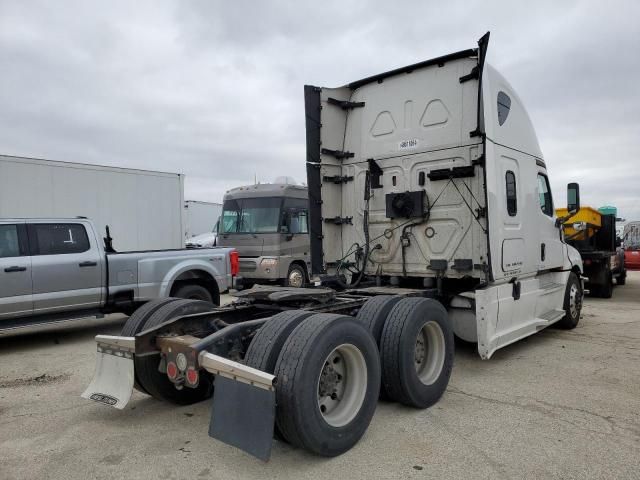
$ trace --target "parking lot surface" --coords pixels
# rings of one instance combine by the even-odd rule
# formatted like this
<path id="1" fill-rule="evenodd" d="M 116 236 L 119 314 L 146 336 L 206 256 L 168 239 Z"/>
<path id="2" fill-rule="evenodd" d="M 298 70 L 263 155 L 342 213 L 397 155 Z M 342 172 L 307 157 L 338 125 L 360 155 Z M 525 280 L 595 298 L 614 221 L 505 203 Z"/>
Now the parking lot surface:
<path id="1" fill-rule="evenodd" d="M 126 479 L 345 478 L 640 478 L 640 272 L 630 272 L 625 286 L 616 287 L 611 300 L 587 298 L 579 326 L 571 332 L 551 328 L 497 352 L 490 361 L 482 361 L 470 345 L 457 345 L 454 370 L 447 392 L 435 407 L 421 411 L 382 401 L 364 438 L 350 452 L 333 459 L 319 458 L 276 441 L 270 462 L 264 463 L 208 437 L 209 402 L 181 408 L 165 404 L 137 392 L 123 412 L 79 398 L 93 374 L 95 354 L 94 336 L 99 333 L 118 334 L 125 317 L 85 321 L 70 327 L 28 335 L 0 337 L 0 479 Z"/>

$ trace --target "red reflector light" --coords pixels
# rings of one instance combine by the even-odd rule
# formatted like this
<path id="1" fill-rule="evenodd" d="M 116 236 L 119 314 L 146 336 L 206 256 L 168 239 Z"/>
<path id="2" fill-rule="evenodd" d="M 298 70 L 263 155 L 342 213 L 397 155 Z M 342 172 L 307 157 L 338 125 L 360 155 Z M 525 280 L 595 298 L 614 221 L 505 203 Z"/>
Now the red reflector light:
<path id="1" fill-rule="evenodd" d="M 171 379 L 175 379 L 177 376 L 178 371 L 177 366 L 174 362 L 169 362 L 167 365 L 167 376 Z"/>
<path id="2" fill-rule="evenodd" d="M 186 376 L 188 383 L 194 385 L 198 382 L 198 372 L 193 368 L 189 368 L 187 371 Z"/>
<path id="3" fill-rule="evenodd" d="M 230 263 L 231 275 L 233 276 L 237 276 L 239 272 L 239 254 L 237 250 L 232 250 L 229 255 L 230 257 Z"/>

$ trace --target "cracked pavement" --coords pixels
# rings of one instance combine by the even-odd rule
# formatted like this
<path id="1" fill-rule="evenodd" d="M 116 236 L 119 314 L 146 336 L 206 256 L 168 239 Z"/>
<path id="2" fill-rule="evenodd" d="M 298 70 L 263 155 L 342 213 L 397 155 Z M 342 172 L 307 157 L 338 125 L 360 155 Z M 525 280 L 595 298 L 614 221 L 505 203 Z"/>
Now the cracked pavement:
<path id="1" fill-rule="evenodd" d="M 446 394 L 432 409 L 420 411 L 381 401 L 370 427 L 361 442 L 348 453 L 333 459 L 318 458 L 275 441 L 271 462 L 266 464 L 208 437 L 209 402 L 186 407 L 173 407 L 136 392 L 124 412 L 83 400 L 79 396 L 93 375 L 95 349 L 93 338 L 97 333 L 118 334 L 124 317 L 113 317 L 35 334 L 0 338 L 2 369 L 0 373 L 0 479 L 158 478 L 163 479 L 240 478 L 399 478 L 602 478 L 640 478 L 640 272 L 629 272 L 626 286 L 616 287 L 611 300 L 587 298 L 579 326 L 573 331 L 549 329 L 496 352 L 490 361 L 481 361 L 471 345 L 458 345 L 452 378 Z"/>

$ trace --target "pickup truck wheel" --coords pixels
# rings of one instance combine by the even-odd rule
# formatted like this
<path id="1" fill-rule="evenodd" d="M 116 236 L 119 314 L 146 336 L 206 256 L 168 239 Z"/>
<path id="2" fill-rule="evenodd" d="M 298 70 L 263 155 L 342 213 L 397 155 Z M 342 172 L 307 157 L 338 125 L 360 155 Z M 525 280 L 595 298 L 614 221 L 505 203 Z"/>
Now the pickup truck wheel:
<path id="1" fill-rule="evenodd" d="M 435 300 L 423 298 L 404 298 L 393 307 L 384 325 L 380 345 L 383 386 L 388 397 L 405 405 L 420 408 L 426 408 L 436 403 L 445 391 L 448 384 L 453 365 L 454 349 L 454 335 L 445 307 Z"/>
<path id="2" fill-rule="evenodd" d="M 121 336 L 132 337 L 141 331 L 142 331 L 145 324 L 152 314 L 162 307 L 177 300 L 177 298 L 162 298 L 149 301 L 134 311 L 130 317 L 128 318 L 121 331 Z M 143 393 L 148 393 L 139 383 L 136 372 L 134 382 L 134 388 Z"/>
<path id="3" fill-rule="evenodd" d="M 620 285 L 625 285 L 626 281 L 626 277 L 627 273 L 624 269 L 616 279 L 616 285 L 622 286 Z"/>
<path id="4" fill-rule="evenodd" d="M 209 291 L 204 287 L 200 285 L 194 284 L 188 284 L 180 287 L 174 292 L 172 296 L 178 298 L 196 300 L 204 301 L 209 303 L 219 305 L 219 298 L 216 304 L 214 301 L 213 297 Z"/>
<path id="5" fill-rule="evenodd" d="M 565 311 L 565 315 L 557 324 L 558 327 L 565 329 L 572 329 L 577 326 L 580 318 L 580 314 L 582 306 L 583 293 L 578 276 L 574 273 L 570 273 L 567 282 L 563 307 Z"/>
<path id="6" fill-rule="evenodd" d="M 198 386 L 194 388 L 184 387 L 179 391 L 169 379 L 166 374 L 159 371 L 160 354 L 140 357 L 136 356 L 134 360 L 136 374 L 141 386 L 152 396 L 156 399 L 182 405 L 186 405 L 202 401 L 211 396 L 213 392 L 213 376 L 202 369 Z M 150 316 L 144 326 L 144 330 L 154 327 L 179 316 L 210 311 L 215 307 L 210 303 L 197 300 L 179 299 L 162 307 Z"/>
<path id="7" fill-rule="evenodd" d="M 360 322 L 351 317 L 333 314 L 316 314 L 306 319 L 293 331 L 284 344 L 276 365 L 276 416 L 278 429 L 290 443 L 319 455 L 331 457 L 344 453 L 357 443 L 368 427 L 376 408 L 380 382 L 380 368 L 378 352 L 373 338 Z"/>

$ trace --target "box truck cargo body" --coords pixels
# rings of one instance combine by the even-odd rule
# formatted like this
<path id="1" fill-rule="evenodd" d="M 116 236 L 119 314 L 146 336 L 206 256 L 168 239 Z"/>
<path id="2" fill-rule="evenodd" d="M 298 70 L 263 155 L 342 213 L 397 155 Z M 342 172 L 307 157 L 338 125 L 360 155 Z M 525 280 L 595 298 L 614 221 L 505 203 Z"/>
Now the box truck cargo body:
<path id="1" fill-rule="evenodd" d="M 184 223 L 185 239 L 187 240 L 192 237 L 205 233 L 212 232 L 222 212 L 222 204 L 199 201 L 188 200 L 184 202 Z"/>
<path id="2" fill-rule="evenodd" d="M 104 234 L 105 226 L 109 226 L 115 250 L 125 251 L 182 248 L 184 240 L 183 228 L 184 177 L 180 174 L 149 171 L 0 155 L 0 218 L 69 217 L 83 216 L 92 219 L 100 234 Z"/>

